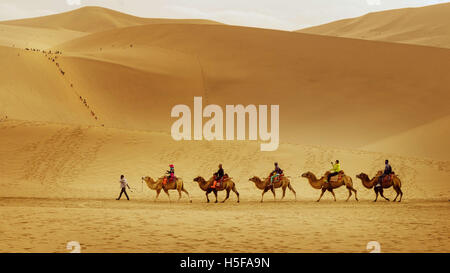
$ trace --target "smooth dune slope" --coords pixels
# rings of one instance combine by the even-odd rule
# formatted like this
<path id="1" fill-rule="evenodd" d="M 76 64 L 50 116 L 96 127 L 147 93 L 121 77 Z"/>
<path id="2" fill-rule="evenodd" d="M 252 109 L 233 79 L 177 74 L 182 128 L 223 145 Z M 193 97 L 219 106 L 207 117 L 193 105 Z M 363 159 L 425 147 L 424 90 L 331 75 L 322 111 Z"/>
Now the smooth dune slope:
<path id="1" fill-rule="evenodd" d="M 183 20 L 169 19 L 158 19 L 137 17 L 102 7 L 92 6 L 89 6 L 62 13 L 40 17 L 6 21 L 0 22 L 0 24 L 55 29 L 62 29 L 90 33 L 121 27 L 146 24 L 182 23 L 205 24 L 218 24 L 217 22 L 206 20 L 201 20 L 187 19 Z"/>
<path id="2" fill-rule="evenodd" d="M 12 47 L 21 48 L 48 48 L 69 40 L 80 37 L 87 34 L 83 32 L 59 29 L 37 28 L 38 27 L 25 26 L 5 25 L 0 23 L 0 46 Z"/>
<path id="3" fill-rule="evenodd" d="M 449 22 L 450 12 L 450 3 L 440 4 L 416 8 L 409 8 L 392 10 L 370 13 L 360 17 L 336 21 L 326 24 L 298 30 L 298 32 L 360 39 L 385 41 L 430 46 L 437 47 L 450 48 L 450 26 Z"/>
<path id="4" fill-rule="evenodd" d="M 70 84 L 60 72 L 56 64 L 58 60 L 54 62 L 46 57 L 44 53 L 40 52 L 33 52 L 15 48 L 3 47 L 0 46 L 0 59 L 4 62 L 0 67 L 0 113 L 2 117 L 6 116 L 16 119 L 40 121 L 49 121 L 61 123 L 82 124 L 100 124 L 92 116 L 89 111 L 80 100 L 77 94 L 70 85 Z"/>
<path id="5" fill-rule="evenodd" d="M 143 18 L 130 15 L 102 7 L 91 6 L 87 6 L 78 9 L 62 13 L 40 17 L 14 20 L 4 21 L 0 21 L 0 45 L 12 47 L 49 48 L 66 41 L 92 33 L 120 27 L 148 24 L 221 24 L 210 20 L 194 19 L 174 19 L 152 18 Z"/>
<path id="6" fill-rule="evenodd" d="M 450 53 L 447 49 L 428 48 L 406 45 L 329 37 L 297 33 L 220 25 L 144 25 L 117 29 L 93 34 L 54 47 L 67 53 L 62 60 L 68 67 L 68 71 L 76 71 L 75 79 L 83 89 L 96 91 L 88 95 L 101 107 L 121 108 L 123 117 L 141 125 L 135 125 L 142 129 L 168 131 L 171 123 L 170 110 L 175 102 L 192 105 L 193 95 L 204 96 L 204 104 L 263 104 L 280 104 L 281 141 L 334 145 L 341 147 L 359 147 L 422 125 L 448 114 L 450 110 L 446 105 L 450 95 L 444 87 L 450 84 Z M 190 84 L 181 84 L 183 91 L 170 91 L 172 82 L 163 77 L 168 74 L 165 62 L 172 63 L 169 56 L 185 56 L 185 60 L 177 59 L 174 63 L 187 65 L 191 73 L 181 73 L 171 65 L 172 74 L 189 79 Z M 138 84 L 139 76 L 125 79 L 114 71 L 117 63 L 131 69 L 136 68 L 147 73 L 151 71 L 158 72 L 161 77 L 152 79 L 148 84 Z M 122 95 L 124 102 L 121 106 L 109 103 L 102 105 L 99 90 L 104 90 L 107 82 L 111 92 Z M 162 109 L 155 114 L 136 113 L 135 102 Z M 155 86 L 163 85 L 166 91 L 153 93 Z M 140 90 L 137 95 L 128 97 L 126 90 Z M 103 75 L 89 81 L 90 74 L 99 72 Z M 95 68 L 100 60 L 104 63 L 102 69 Z M 111 126 L 118 125 L 119 119 L 113 119 Z M 93 59 L 97 62 L 88 61 L 93 65 L 86 66 L 87 59 Z M 159 121 L 167 126 L 152 126 Z M 168 56 L 157 53 L 166 51 Z M 153 124 L 145 122 L 152 119 Z M 105 63 L 112 63 L 109 68 Z"/>
<path id="7" fill-rule="evenodd" d="M 444 142 L 450 138 L 450 115 L 437 120 L 407 131 L 397 135 L 395 135 L 366 146 L 363 148 L 371 151 L 388 152 L 394 151 L 399 154 L 415 156 L 415 157 L 434 158 L 444 160 L 448 160 L 450 157 L 450 146 Z"/>

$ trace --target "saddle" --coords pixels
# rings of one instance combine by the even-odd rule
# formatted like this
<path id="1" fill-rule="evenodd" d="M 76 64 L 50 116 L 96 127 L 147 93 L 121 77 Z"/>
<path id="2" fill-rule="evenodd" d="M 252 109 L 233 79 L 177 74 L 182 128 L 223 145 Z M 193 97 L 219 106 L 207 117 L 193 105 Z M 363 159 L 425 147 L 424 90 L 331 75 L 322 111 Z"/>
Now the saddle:
<path id="1" fill-rule="evenodd" d="M 224 174 L 224 176 L 219 180 L 218 181 L 214 175 L 214 180 L 217 181 L 216 185 L 216 189 L 218 188 L 222 188 L 223 184 L 223 182 L 227 180 L 228 178 L 229 180 L 229 178 L 228 174 Z M 212 184 L 211 185 L 212 187 Z"/>
<path id="2" fill-rule="evenodd" d="M 336 175 L 331 177 L 329 182 L 337 182 L 342 180 L 344 176 L 344 172 L 342 170 Z"/>
<path id="3" fill-rule="evenodd" d="M 164 177 L 163 184 L 164 185 L 166 185 L 168 183 L 175 182 L 177 181 L 177 177 L 175 176 L 173 177 L 169 177 L 171 178 Z"/>
<path id="4" fill-rule="evenodd" d="M 279 175 L 273 179 L 273 183 L 275 183 L 281 181 L 284 176 L 284 174 L 281 174 Z"/>
<path id="5" fill-rule="evenodd" d="M 387 175 L 384 177 L 383 178 L 382 182 L 391 182 L 389 181 L 393 180 L 393 178 L 395 174 L 394 173 L 390 173 L 392 174 Z"/>

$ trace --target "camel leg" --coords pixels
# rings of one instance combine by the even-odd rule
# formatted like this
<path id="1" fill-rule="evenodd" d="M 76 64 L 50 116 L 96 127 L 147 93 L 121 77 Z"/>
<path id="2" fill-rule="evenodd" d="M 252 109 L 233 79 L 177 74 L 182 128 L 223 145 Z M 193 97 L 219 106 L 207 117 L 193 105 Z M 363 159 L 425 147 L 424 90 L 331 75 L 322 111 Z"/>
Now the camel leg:
<path id="1" fill-rule="evenodd" d="M 276 194 L 274 189 L 272 185 L 271 190 L 272 192 L 274 197 L 274 201 L 276 201 Z"/>
<path id="2" fill-rule="evenodd" d="M 326 190 L 325 188 L 322 188 L 322 191 L 318 200 L 316 201 L 319 202 L 320 201 L 322 197 Z"/>
<path id="3" fill-rule="evenodd" d="M 154 199 L 154 201 L 156 201 L 161 191 L 161 189 L 157 189 L 159 190 L 156 190 L 156 195 Z"/>
<path id="4" fill-rule="evenodd" d="M 179 197 L 177 201 L 178 202 L 181 198 L 182 197 L 181 194 L 181 189 L 177 189 L 178 193 L 179 193 Z"/>
<path id="5" fill-rule="evenodd" d="M 206 191 L 207 204 L 208 203 L 210 202 L 208 195 L 210 192 Z"/>
<path id="6" fill-rule="evenodd" d="M 355 200 L 358 201 L 359 201 L 357 197 L 357 191 L 353 188 L 350 190 L 354 191 L 355 195 Z"/>
<path id="7" fill-rule="evenodd" d="M 189 193 L 183 188 L 180 190 L 183 191 L 188 197 L 190 202 L 192 203 L 192 199 L 190 197 Z"/>
<path id="8" fill-rule="evenodd" d="M 263 197 L 265 193 L 269 190 L 269 188 L 265 188 L 262 193 L 262 197 L 260 202 L 262 203 L 263 201 Z"/>
<path id="9" fill-rule="evenodd" d="M 232 191 L 236 194 L 237 198 L 237 202 L 239 203 L 240 202 L 239 199 L 239 195 L 238 191 L 237 191 L 235 186 L 233 186 Z"/>
<path id="10" fill-rule="evenodd" d="M 283 200 L 285 196 L 286 188 L 288 186 L 286 186 L 282 188 L 282 196 L 281 200 Z"/>
<path id="11" fill-rule="evenodd" d="M 171 201 L 170 196 L 168 190 L 164 189 L 164 191 L 167 195 L 169 200 L 170 203 Z"/>
<path id="12" fill-rule="evenodd" d="M 399 192 L 397 188 L 395 186 L 393 187 L 396 193 L 396 195 L 394 199 L 393 198 L 393 202 L 396 202 L 397 197 L 399 196 Z"/>
<path id="13" fill-rule="evenodd" d="M 293 193 L 295 197 L 295 201 L 296 199 L 296 193 L 294 189 L 293 188 L 289 182 L 288 187 Z"/>
<path id="14" fill-rule="evenodd" d="M 396 192 L 396 196 L 393 201 L 394 202 L 396 202 L 397 197 L 399 196 L 399 192 Z"/>
<path id="15" fill-rule="evenodd" d="M 390 201 L 390 200 L 383 195 L 383 190 L 380 186 L 381 190 L 380 188 L 380 194 L 385 200 Z"/>
<path id="16" fill-rule="evenodd" d="M 372 202 L 376 202 L 378 198 L 378 191 L 376 187 L 375 186 L 374 191 L 376 195 L 376 197 L 374 201 Z"/>
<path id="17" fill-rule="evenodd" d="M 227 189 L 226 191 L 227 193 L 225 199 L 221 202 L 223 203 L 229 198 L 230 190 L 231 189 Z"/>
<path id="18" fill-rule="evenodd" d="M 347 197 L 346 202 L 348 201 L 352 194 L 352 193 L 350 189 L 348 189 L 349 193 L 348 198 Z"/>
<path id="19" fill-rule="evenodd" d="M 401 199 L 403 194 L 400 188 L 400 187 L 394 185 L 393 187 L 397 194 L 394 200 L 393 201 L 394 203 L 399 195 L 400 197 L 400 198 L 398 202 L 401 202 Z"/>
<path id="20" fill-rule="evenodd" d="M 335 194 L 333 190 L 330 190 L 330 192 L 332 193 L 335 203 L 336 201 L 336 199 Z"/>
<path id="21" fill-rule="evenodd" d="M 402 190 L 399 188 L 398 189 L 400 193 L 400 198 L 398 202 L 401 202 L 403 194 Z"/>
<path id="22" fill-rule="evenodd" d="M 218 198 L 217 192 L 215 189 L 213 192 L 215 196 L 216 200 L 215 201 L 216 204 L 218 201 L 217 197 Z"/>

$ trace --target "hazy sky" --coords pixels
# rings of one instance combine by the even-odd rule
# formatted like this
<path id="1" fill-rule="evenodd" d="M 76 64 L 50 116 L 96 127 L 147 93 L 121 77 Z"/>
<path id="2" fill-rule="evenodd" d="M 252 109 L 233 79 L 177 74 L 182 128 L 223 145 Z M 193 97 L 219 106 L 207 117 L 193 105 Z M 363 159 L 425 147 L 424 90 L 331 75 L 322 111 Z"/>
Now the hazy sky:
<path id="1" fill-rule="evenodd" d="M 89 5 L 101 6 L 142 17 L 177 18 L 197 18 L 210 19 L 228 24 L 288 30 L 292 30 L 345 18 L 360 16 L 369 12 L 398 8 L 415 7 L 448 2 L 450 1 L 402 0 L 0 0 L 0 21 L 5 20 L 40 16 L 63 12 Z"/>

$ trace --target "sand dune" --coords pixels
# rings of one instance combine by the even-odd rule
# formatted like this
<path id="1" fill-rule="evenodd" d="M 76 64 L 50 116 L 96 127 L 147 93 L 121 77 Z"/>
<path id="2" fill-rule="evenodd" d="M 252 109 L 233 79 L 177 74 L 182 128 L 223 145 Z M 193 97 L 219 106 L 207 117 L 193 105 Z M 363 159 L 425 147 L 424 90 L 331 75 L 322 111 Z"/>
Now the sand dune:
<path id="1" fill-rule="evenodd" d="M 185 63 L 194 73 L 183 74 L 195 85 L 183 85 L 185 90 L 205 97 L 207 103 L 226 104 L 272 104 L 275 100 L 281 107 L 282 139 L 290 142 L 359 147 L 421 125 L 448 114 L 445 102 L 450 96 L 443 88 L 449 77 L 450 55 L 447 50 L 292 33 L 230 26 L 212 25 L 145 25 L 102 32 L 73 40 L 56 47 L 76 56 L 80 55 L 122 64 L 132 68 L 143 66 L 136 61 L 144 63 L 147 57 L 164 49 L 173 56 L 186 55 Z M 167 101 L 166 109 L 151 119 L 171 124 L 167 114 L 175 101 L 192 104 L 192 100 L 182 92 L 177 92 L 181 97 L 166 96 L 167 92 L 154 94 L 143 85 L 132 88 L 133 82 L 123 80 L 118 76 L 111 79 L 116 83 L 110 86 L 118 92 L 124 89 L 123 82 L 130 89 L 141 89 L 140 94 L 151 93 L 151 98 L 142 97 L 142 102 Z M 95 68 L 82 67 L 80 62 L 78 81 L 88 89 L 90 85 L 82 83 Z M 146 62 L 146 70 L 155 65 L 154 70 L 163 65 L 166 57 L 161 56 Z M 123 110 L 130 109 L 134 122 L 144 117 L 134 115 L 133 101 Z M 93 84 L 93 90 L 104 89 L 100 76 Z M 165 85 L 166 92 L 170 91 L 165 78 L 151 82 Z M 142 126 L 140 128 L 163 130 L 168 129 Z M 385 115 L 394 108 L 395 115 Z M 319 133 L 327 130 L 334 133 Z M 103 73 L 112 73 L 105 69 Z"/>
<path id="2" fill-rule="evenodd" d="M 40 17 L 23 19 L 4 21 L 0 21 L 0 45 L 12 47 L 18 47 L 23 48 L 27 47 L 44 49 L 52 47 L 56 45 L 94 32 L 98 32 L 110 29 L 136 25 L 153 24 L 221 24 L 215 21 L 198 19 L 174 19 L 152 18 L 143 18 L 130 15 L 101 7 L 88 6 L 71 11 L 58 14 Z"/>
<path id="3" fill-rule="evenodd" d="M 450 26 L 448 23 L 448 19 L 450 11 L 450 3 L 440 4 L 416 8 L 410 8 L 391 10 L 372 13 L 359 17 L 355 18 L 341 20 L 322 25 L 299 30 L 297 32 L 343 37 L 394 42 L 420 45 L 437 47 L 450 48 Z"/>
<path id="4" fill-rule="evenodd" d="M 104 31 L 77 38 L 52 48 L 65 53 L 57 60 L 66 73 L 64 78 L 68 85 L 43 92 L 56 92 L 61 88 L 86 98 L 89 104 L 107 127 L 160 131 L 168 131 L 172 121 L 169 114 L 172 106 L 180 103 L 192 105 L 193 95 L 204 96 L 204 104 L 272 104 L 275 100 L 281 109 L 281 141 L 358 148 L 426 124 L 449 114 L 447 103 L 450 95 L 441 87 L 449 85 L 450 57 L 449 50 L 319 36 L 297 33 L 219 25 L 177 24 L 159 24 L 127 27 Z M 22 114 L 10 116 L 20 119 L 58 121 L 59 117 L 41 119 L 27 108 L 14 108 Z M 8 71 L 14 71 L 17 76 L 5 77 L 6 82 L 13 86 L 19 77 L 26 77 L 30 74 L 19 73 L 23 66 L 12 62 Z M 53 77 L 42 75 L 40 70 L 35 69 L 34 75 L 40 78 L 46 77 L 48 81 L 61 80 L 56 68 Z M 21 82 L 39 93 L 41 89 L 30 82 Z M 73 85 L 73 89 L 67 89 L 69 84 Z M 45 115 L 58 115 L 54 112 Z M 396 113 L 389 116 L 386 112 Z"/>
<path id="5" fill-rule="evenodd" d="M 450 246 L 448 213 L 450 162 L 448 155 L 449 118 L 450 53 L 447 49 L 212 24 L 201 21 L 169 21 L 139 18 L 100 8 L 85 8 L 58 15 L 0 23 L 0 60 L 0 157 L 0 178 L 1 252 L 66 252 L 65 243 L 73 240 L 80 241 L 83 252 L 343 252 L 366 252 L 367 241 L 381 241 L 383 252 L 447 252 Z M 202 96 L 205 104 L 280 104 L 281 145 L 276 152 L 261 152 L 259 142 L 247 141 L 174 141 L 169 134 L 171 125 L 170 110 L 176 104 L 193 105 L 193 96 Z M 337 203 L 328 192 L 320 203 L 314 202 L 320 193 L 299 176 L 307 170 L 322 176 L 333 159 L 339 159 L 345 172 L 352 177 L 360 201 L 344 202 L 348 193 L 344 188 L 336 189 Z M 402 203 L 373 202 L 374 192 L 363 187 L 355 175 L 363 171 L 372 176 L 381 168 L 386 157 L 390 160 L 394 170 L 402 178 L 404 197 Z M 235 180 L 242 202 L 237 204 L 234 194 L 226 204 L 206 204 L 204 194 L 192 180 L 196 175 L 210 176 L 220 162 Z M 165 194 L 161 194 L 159 202 L 153 203 L 155 193 L 147 189 L 140 179 L 143 175 L 161 176 L 171 162 L 176 165 L 176 175 L 183 178 L 194 202 L 190 204 L 185 196 L 178 203 L 170 202 Z M 280 202 L 281 192 L 277 191 L 277 202 L 268 193 L 263 204 L 259 203 L 262 194 L 248 179 L 252 175 L 266 176 L 276 160 L 289 176 L 297 193 L 297 202 L 289 191 L 284 201 Z M 133 189 L 130 202 L 113 200 L 119 192 L 118 176 L 125 175 Z M 269 232 L 277 228 L 286 232 L 275 240 L 261 240 L 261 232 Z M 211 239 L 211 222 L 222 230 Z M 390 198 L 394 197 L 393 189 L 384 192 Z M 25 50 L 31 46 L 39 51 Z"/>
<path id="6" fill-rule="evenodd" d="M 0 65 L 0 103 L 1 115 L 7 115 L 11 118 L 27 120 L 41 120 L 64 123 L 83 124 L 94 124 L 93 120 L 90 116 L 89 111 L 84 107 L 77 94 L 70 86 L 70 82 L 61 74 L 56 64 L 60 60 L 52 61 L 56 55 L 46 55 L 42 52 L 33 52 L 21 49 L 5 47 L 0 47 L 0 57 L 6 65 Z"/>
<path id="7" fill-rule="evenodd" d="M 450 139 L 450 117 L 446 116 L 437 120 L 388 138 L 366 146 L 364 149 L 375 151 L 391 152 L 393 151 L 405 155 L 410 155 L 418 157 L 433 158 L 444 160 L 448 160 L 450 153 L 450 147 L 440 141 L 444 139 Z M 436 146 L 436 142 L 441 144 L 437 145 Z"/>
<path id="8" fill-rule="evenodd" d="M 86 33 L 82 32 L 72 31 L 68 30 L 52 29 L 41 28 L 22 26 L 9 25 L 5 25 L 0 23 L 0 46 L 12 47 L 21 48 L 49 48 L 66 41 L 86 35 Z"/>
<path id="9" fill-rule="evenodd" d="M 0 22 L 0 24 L 54 29 L 62 29 L 80 32 L 86 32 L 90 33 L 121 27 L 131 26 L 135 25 L 152 24 L 182 23 L 187 24 L 220 24 L 210 20 L 183 19 L 179 20 L 174 19 L 144 18 L 134 16 L 101 7 L 88 6 L 71 11 L 58 14 L 40 17 L 6 21 Z"/>

